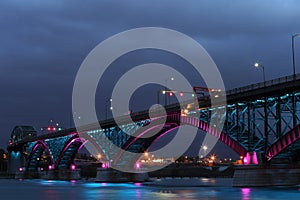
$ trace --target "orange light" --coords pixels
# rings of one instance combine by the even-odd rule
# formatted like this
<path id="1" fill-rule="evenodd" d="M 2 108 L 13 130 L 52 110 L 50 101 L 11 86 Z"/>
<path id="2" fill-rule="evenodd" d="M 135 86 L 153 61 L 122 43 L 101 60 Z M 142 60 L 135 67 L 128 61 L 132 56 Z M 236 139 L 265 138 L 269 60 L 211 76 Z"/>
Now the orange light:
<path id="1" fill-rule="evenodd" d="M 213 154 L 210 158 L 213 162 L 216 158 Z"/>

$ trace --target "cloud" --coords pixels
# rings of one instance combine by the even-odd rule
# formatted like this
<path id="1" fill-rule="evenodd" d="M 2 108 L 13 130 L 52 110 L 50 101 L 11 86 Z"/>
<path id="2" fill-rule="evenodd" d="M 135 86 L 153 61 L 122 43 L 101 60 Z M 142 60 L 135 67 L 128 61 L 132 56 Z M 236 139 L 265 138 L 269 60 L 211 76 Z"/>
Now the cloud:
<path id="1" fill-rule="evenodd" d="M 17 124 L 27 120 L 41 126 L 51 115 L 68 124 L 68 112 L 70 111 L 72 86 L 77 71 L 85 56 L 100 42 L 116 33 L 132 28 L 148 26 L 155 26 L 169 28 L 183 32 L 201 43 L 211 55 L 219 67 L 227 87 L 235 87 L 261 81 L 260 74 L 251 68 L 251 62 L 257 59 L 261 60 L 265 66 L 267 78 L 274 78 L 291 74 L 290 40 L 292 34 L 300 31 L 300 14 L 299 10 L 300 2 L 295 0 L 255 0 L 251 1 L 229 0 L 200 0 L 182 1 L 178 0 L 168 1 L 157 0 L 149 1 L 129 0 L 125 1 L 69 0 L 64 1 L 58 0 L 45 1 L 37 0 L 2 0 L 0 4 L 0 86 L 1 98 L 0 111 L 6 115 L 0 116 L 0 126 L 6 134 L 2 135 L 0 139 L 4 141 L 8 140 L 8 132 Z M 128 64 L 134 63 L 133 58 L 127 60 Z M 296 58 L 299 64 L 300 58 Z"/>

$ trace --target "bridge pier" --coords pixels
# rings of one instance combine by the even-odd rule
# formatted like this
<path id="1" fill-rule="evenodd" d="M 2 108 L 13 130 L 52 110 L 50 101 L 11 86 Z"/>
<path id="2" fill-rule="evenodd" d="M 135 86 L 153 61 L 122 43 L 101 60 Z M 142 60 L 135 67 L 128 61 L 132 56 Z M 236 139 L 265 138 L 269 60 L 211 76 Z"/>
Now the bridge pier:
<path id="1" fill-rule="evenodd" d="M 246 156 L 243 159 L 244 166 L 245 165 L 249 165 L 251 164 L 256 165 L 260 163 L 263 163 L 263 161 L 261 157 L 261 154 L 257 154 L 256 152 L 247 152 Z"/>
<path id="2" fill-rule="evenodd" d="M 110 168 L 97 168 L 97 171 L 96 182 L 144 182 L 148 180 L 149 178 L 148 173 L 142 173 L 144 172 L 138 173 L 131 173 L 123 172 Z"/>
<path id="3" fill-rule="evenodd" d="M 300 169 L 298 168 L 294 168 L 274 166 L 267 167 L 265 166 L 242 166 L 244 167 L 239 167 L 235 169 L 233 180 L 233 187 L 254 187 L 277 186 L 289 186 L 298 185 L 300 182 Z"/>
<path id="4" fill-rule="evenodd" d="M 8 165 L 7 170 L 8 174 L 14 174 L 18 173 L 20 168 L 24 167 L 25 163 L 26 160 L 21 151 L 9 151 L 8 154 Z"/>
<path id="5" fill-rule="evenodd" d="M 57 170 L 39 171 L 17 171 L 15 174 L 15 179 L 35 179 L 40 178 L 38 179 L 55 180 L 77 180 L 81 179 L 80 173 L 80 169 L 75 169 L 77 170 Z"/>

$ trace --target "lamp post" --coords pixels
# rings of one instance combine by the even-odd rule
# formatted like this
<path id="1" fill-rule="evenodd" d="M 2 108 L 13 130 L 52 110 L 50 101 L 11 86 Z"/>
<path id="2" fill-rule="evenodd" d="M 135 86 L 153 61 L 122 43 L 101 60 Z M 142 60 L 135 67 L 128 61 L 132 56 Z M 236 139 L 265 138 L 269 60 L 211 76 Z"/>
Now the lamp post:
<path id="1" fill-rule="evenodd" d="M 268 146 L 268 137 L 269 133 L 268 128 L 268 124 L 267 107 L 267 102 L 268 98 L 266 96 L 262 97 L 264 98 L 264 103 L 263 105 L 265 118 L 264 116 L 264 133 L 265 138 L 264 145 L 265 157 L 266 157 Z M 254 62 L 254 67 L 257 68 L 261 67 L 263 71 L 264 86 L 266 86 L 265 83 L 266 83 L 265 80 L 265 73 L 264 66 L 257 62 L 255 64 Z"/>
<path id="2" fill-rule="evenodd" d="M 172 81 L 174 80 L 174 77 L 171 77 L 170 79 L 165 79 L 165 91 L 167 91 L 167 82 L 168 82 L 168 80 L 171 80 Z M 167 98 L 169 97 L 167 95 L 165 96 L 165 107 L 167 105 Z M 166 94 L 166 93 L 165 93 Z"/>
<path id="3" fill-rule="evenodd" d="M 265 84 L 265 70 L 264 66 L 259 63 L 260 62 L 255 62 L 253 66 L 256 68 L 262 68 L 263 72 L 263 76 L 264 86 Z"/>
<path id="4" fill-rule="evenodd" d="M 298 36 L 300 36 L 300 33 L 292 35 L 292 57 L 293 71 L 293 77 L 295 80 L 296 71 L 295 62 L 294 47 L 294 38 Z"/>
<path id="5" fill-rule="evenodd" d="M 106 101 L 106 110 L 105 108 L 106 112 L 106 115 L 105 113 L 106 118 L 104 119 L 107 119 L 107 114 L 108 106 L 108 102 L 112 103 L 110 102 L 112 102 L 112 98 L 111 98 L 107 100 Z M 112 108 L 114 107 L 110 106 L 110 110 L 114 109 Z"/>

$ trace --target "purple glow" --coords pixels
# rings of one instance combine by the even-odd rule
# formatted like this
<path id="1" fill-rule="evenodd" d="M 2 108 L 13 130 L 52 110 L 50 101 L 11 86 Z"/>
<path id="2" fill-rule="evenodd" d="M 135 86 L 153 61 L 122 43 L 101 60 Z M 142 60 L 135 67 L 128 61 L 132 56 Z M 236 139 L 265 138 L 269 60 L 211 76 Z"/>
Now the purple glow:
<path id="1" fill-rule="evenodd" d="M 102 163 L 102 168 L 104 169 L 106 169 L 110 166 L 108 164 L 104 163 Z"/>
<path id="2" fill-rule="evenodd" d="M 102 186 L 107 186 L 107 183 L 101 183 Z"/>
<path id="3" fill-rule="evenodd" d="M 258 161 L 256 152 L 253 152 L 252 157 L 252 164 L 258 164 Z"/>
<path id="4" fill-rule="evenodd" d="M 72 180 L 69 182 L 73 183 L 76 183 L 76 180 Z"/>
<path id="5" fill-rule="evenodd" d="M 249 200 L 250 198 L 251 189 L 249 188 L 242 188 L 241 190 L 242 196 L 242 200 Z"/>
<path id="6" fill-rule="evenodd" d="M 135 186 L 141 186 L 143 184 L 141 183 L 134 183 Z"/>
<path id="7" fill-rule="evenodd" d="M 135 165 L 135 167 L 136 169 L 140 169 L 141 166 L 139 162 L 138 161 Z"/>
<path id="8" fill-rule="evenodd" d="M 250 152 L 247 152 L 247 153 L 243 160 L 244 165 L 248 165 L 251 164 L 251 159 Z"/>
<path id="9" fill-rule="evenodd" d="M 76 168 L 76 167 L 73 163 L 71 166 L 71 170 L 75 170 Z"/>
<path id="10" fill-rule="evenodd" d="M 49 170 L 52 170 L 53 168 L 52 164 L 51 166 L 50 164 L 48 167 Z"/>
<path id="11" fill-rule="evenodd" d="M 22 172 L 23 170 L 23 168 L 21 166 L 19 169 L 19 172 Z"/>

